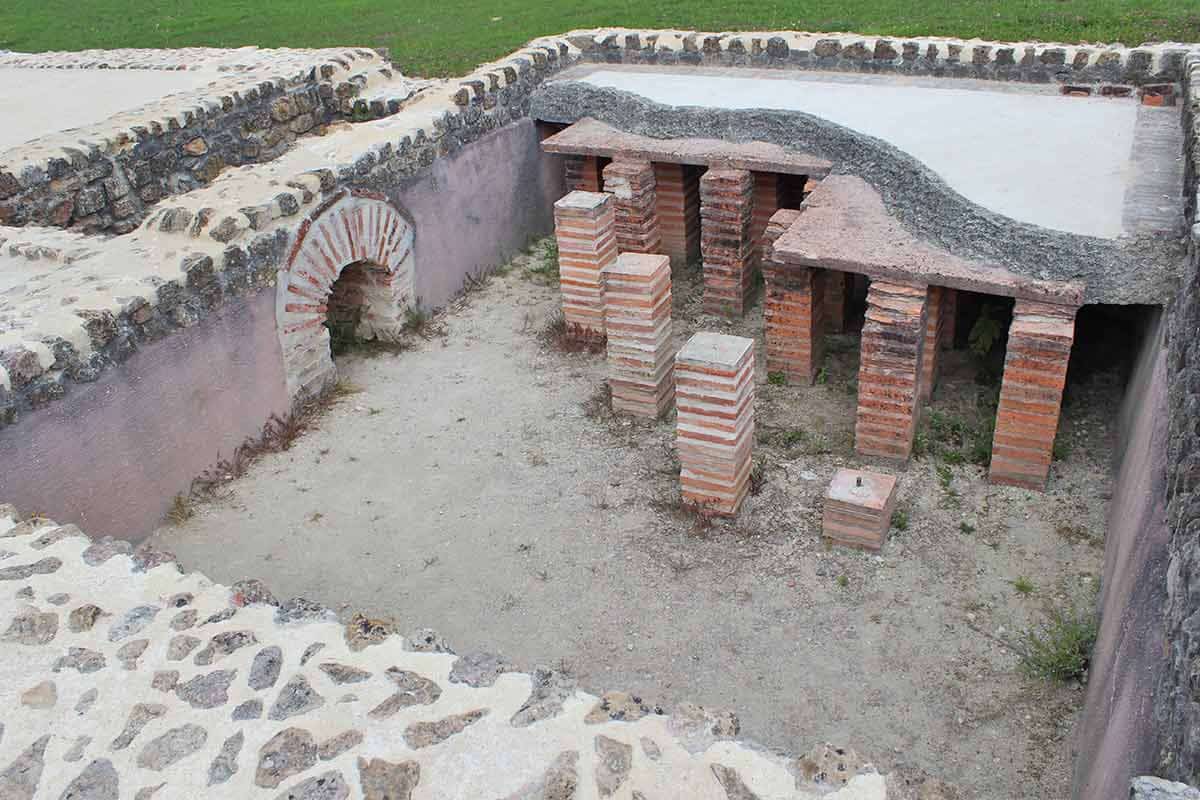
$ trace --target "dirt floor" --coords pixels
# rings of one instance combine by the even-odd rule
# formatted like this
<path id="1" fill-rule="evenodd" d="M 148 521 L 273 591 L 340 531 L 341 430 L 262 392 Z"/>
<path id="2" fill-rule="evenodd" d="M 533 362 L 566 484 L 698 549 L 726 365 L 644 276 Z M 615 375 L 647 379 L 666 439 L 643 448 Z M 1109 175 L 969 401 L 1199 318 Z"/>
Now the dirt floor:
<path id="1" fill-rule="evenodd" d="M 761 304 L 735 325 L 701 315 L 697 272 L 683 269 L 674 279 L 675 333 L 680 343 L 700 327 L 759 338 L 755 460 L 761 484 L 735 520 L 705 524 L 679 506 L 672 417 L 654 424 L 612 416 L 604 400 L 604 355 L 559 352 L 540 334 L 557 309 L 557 294 L 538 248 L 457 301 L 407 353 L 342 356 L 338 373 L 358 391 L 340 399 L 287 451 L 266 455 L 183 522 L 159 529 L 153 541 L 219 581 L 261 576 L 280 597 L 297 595 L 395 620 L 402 632 L 432 625 L 459 652 L 497 650 L 523 670 L 542 663 L 571 669 L 588 690 L 629 689 L 668 709 L 685 700 L 738 711 L 744 737 L 796 753 L 828 740 L 853 747 L 884 770 L 910 764 L 958 785 L 969 798 L 1068 798 L 1072 731 L 1084 696 L 1081 688 L 1025 677 L 1004 641 L 1040 618 L 1046 608 L 1090 600 L 1101 567 L 1119 386 L 1101 374 L 1065 408 L 1060 451 L 1046 494 L 988 485 L 983 469 L 970 463 L 973 427 L 989 416 L 966 353 L 948 352 L 943 380 L 919 440 L 923 455 L 900 470 L 900 508 L 890 540 L 879 555 L 828 547 L 820 538 L 821 497 L 836 467 L 865 463 L 852 453 L 858 337 L 832 336 L 826 369 L 812 388 L 769 383 L 761 341 Z"/>

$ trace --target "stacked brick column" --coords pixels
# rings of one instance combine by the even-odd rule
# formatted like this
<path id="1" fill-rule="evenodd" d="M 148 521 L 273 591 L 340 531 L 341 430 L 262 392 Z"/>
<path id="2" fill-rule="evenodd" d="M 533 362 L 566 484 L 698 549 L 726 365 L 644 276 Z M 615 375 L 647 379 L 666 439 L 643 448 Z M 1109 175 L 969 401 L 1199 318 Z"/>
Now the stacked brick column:
<path id="1" fill-rule="evenodd" d="M 668 255 L 673 265 L 684 265 L 698 258 L 700 251 L 700 228 L 699 175 L 694 169 L 684 165 L 664 163 L 654 163 L 657 211 L 663 252 Z"/>
<path id="2" fill-rule="evenodd" d="M 761 264 L 764 255 L 765 245 L 763 238 L 771 218 L 780 208 L 780 185 L 779 176 L 775 173 L 754 172 L 753 176 L 754 180 L 754 194 L 751 236 L 754 243 L 756 256 Z"/>
<path id="3" fill-rule="evenodd" d="M 826 330 L 832 333 L 843 333 L 845 329 L 846 308 L 848 285 L 851 280 L 851 275 L 847 273 L 831 272 L 825 282 L 823 301 Z"/>
<path id="4" fill-rule="evenodd" d="M 656 207 L 655 177 L 653 165 L 649 161 L 618 159 L 604 167 L 602 174 L 605 191 L 612 194 L 615 199 L 616 231 L 619 252 L 658 253 L 661 249 L 661 237 Z"/>
<path id="5" fill-rule="evenodd" d="M 812 384 L 822 362 L 824 350 L 824 307 L 822 299 L 827 276 L 824 270 L 780 265 L 770 255 L 775 240 L 799 217 L 799 210 L 782 209 L 776 212 L 764 232 L 764 250 L 766 257 L 762 264 L 766 287 L 764 309 L 764 320 L 768 372 L 785 374 L 790 383 Z M 840 273 L 833 273 L 832 277 L 840 277 Z"/>
<path id="6" fill-rule="evenodd" d="M 929 286 L 928 291 L 925 339 L 922 357 L 921 400 L 926 401 L 930 399 L 938 381 L 940 372 L 940 352 L 944 335 L 946 297 L 952 291 L 941 287 Z"/>
<path id="7" fill-rule="evenodd" d="M 565 183 L 568 191 L 577 191 L 598 192 L 602 190 L 601 176 L 598 159 L 590 156 L 574 155 L 563 156 L 564 162 Z"/>
<path id="8" fill-rule="evenodd" d="M 926 288 L 908 285 L 875 281 L 870 285 L 865 323 L 862 331 L 856 430 L 856 449 L 859 454 L 907 460 L 910 454 L 918 417 L 922 354 L 926 330 Z"/>
<path id="9" fill-rule="evenodd" d="M 996 422 L 990 471 L 990 481 L 1040 490 L 1044 488 L 1053 452 L 1068 364 L 1074 336 L 1074 308 L 1030 301 L 1017 300 L 1009 332 L 1004 371 Z"/>
<path id="10" fill-rule="evenodd" d="M 942 340 L 941 345 L 942 349 L 954 349 L 956 333 L 958 290 L 942 287 L 943 296 L 941 316 L 942 320 Z"/>
<path id="11" fill-rule="evenodd" d="M 755 262 L 752 229 L 754 181 L 750 171 L 711 167 L 701 179 L 701 245 L 704 279 L 704 308 L 707 312 L 732 317 L 741 316 L 753 285 Z"/>
<path id="12" fill-rule="evenodd" d="M 670 261 L 667 256 L 625 253 L 603 268 L 603 278 L 609 378 L 614 409 L 638 416 L 656 419 L 669 408 L 674 394 L 672 374 L 671 275 Z"/>
<path id="13" fill-rule="evenodd" d="M 574 191 L 555 203 L 555 230 L 559 253 L 559 266 L 563 313 L 569 327 L 577 325 L 589 333 L 604 334 L 604 312 L 601 270 L 617 258 L 612 196 L 604 193 Z"/>
<path id="14" fill-rule="evenodd" d="M 675 357 L 676 404 L 678 409 L 677 445 L 681 466 L 681 485 L 683 500 L 706 514 L 729 516 L 735 515 L 748 490 L 754 432 L 753 407 L 754 385 L 754 340 L 707 332 L 701 332 L 694 335 Z"/>

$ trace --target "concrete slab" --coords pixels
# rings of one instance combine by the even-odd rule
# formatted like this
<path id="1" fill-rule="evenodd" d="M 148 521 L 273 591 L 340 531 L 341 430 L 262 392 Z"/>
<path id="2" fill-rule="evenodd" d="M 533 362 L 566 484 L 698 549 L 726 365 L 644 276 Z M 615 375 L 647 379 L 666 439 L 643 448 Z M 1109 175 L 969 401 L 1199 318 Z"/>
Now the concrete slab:
<path id="1" fill-rule="evenodd" d="M 753 70 L 728 71 L 660 68 L 616 68 L 607 66 L 583 71 L 570 76 L 594 85 L 631 91 L 657 103 L 728 109 L 779 109 L 805 112 L 886 141 L 925 163 L 954 189 L 973 202 L 1017 220 L 1076 234 L 1114 238 L 1128 232 L 1124 223 L 1124 198 L 1139 171 L 1133 168 L 1132 155 L 1139 128 L 1139 107 L 1135 99 L 1063 97 L 1056 87 L 1018 86 L 977 81 L 956 81 L 951 87 L 943 80 L 858 75 L 800 74 Z M 1178 109 L 1161 109 L 1178 126 Z"/>

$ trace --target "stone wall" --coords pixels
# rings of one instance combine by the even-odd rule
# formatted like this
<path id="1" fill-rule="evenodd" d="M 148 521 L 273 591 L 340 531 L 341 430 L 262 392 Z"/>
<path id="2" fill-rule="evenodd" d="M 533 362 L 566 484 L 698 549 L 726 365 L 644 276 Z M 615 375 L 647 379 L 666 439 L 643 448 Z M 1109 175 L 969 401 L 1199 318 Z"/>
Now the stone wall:
<path id="1" fill-rule="evenodd" d="M 771 68 L 905 74 L 1045 83 L 1116 84 L 1112 89 L 1098 88 L 1101 93 L 1128 94 L 1128 86 L 1180 81 L 1190 45 L 1156 44 L 1134 48 L 1099 44 L 1072 45 L 1036 42 L 1012 43 L 928 37 L 911 38 L 796 32 L 709 32 L 612 28 L 574 31 L 565 36 L 585 62 Z"/>
<path id="2" fill-rule="evenodd" d="M 394 74 L 373 51 L 352 50 L 311 56 L 329 58 L 285 78 L 264 68 L 219 85 L 151 104 L 115 124 L 78 132 L 64 145 L 47 147 L 48 141 L 17 147 L 0 154 L 0 226 L 34 225 L 71 228 L 90 233 L 127 233 L 138 226 L 149 207 L 164 197 L 180 194 L 211 182 L 224 168 L 269 161 L 283 154 L 298 137 L 321 130 L 332 121 L 350 119 L 359 121 L 396 113 L 404 97 L 365 99 L 360 96 L 378 74 L 389 80 Z M 22 67 L 37 66 L 37 56 L 13 61 Z"/>
<path id="3" fill-rule="evenodd" d="M 1170 542 L 1165 629 L 1168 668 L 1155 703 L 1163 738 L 1157 772 L 1166 777 L 1194 784 L 1200 783 L 1200 424 L 1200 294 L 1200 215 L 1198 211 L 1200 188 L 1200 56 L 1189 59 L 1185 77 L 1185 131 L 1187 139 L 1187 211 L 1190 228 L 1187 271 L 1184 284 L 1171 311 L 1168 360 L 1170 425 L 1168 483 Z"/>

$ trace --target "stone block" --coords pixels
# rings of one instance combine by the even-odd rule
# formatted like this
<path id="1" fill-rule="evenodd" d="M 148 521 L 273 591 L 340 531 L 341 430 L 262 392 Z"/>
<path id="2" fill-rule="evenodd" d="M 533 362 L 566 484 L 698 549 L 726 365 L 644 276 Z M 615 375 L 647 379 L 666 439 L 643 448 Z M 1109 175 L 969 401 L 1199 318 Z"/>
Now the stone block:
<path id="1" fill-rule="evenodd" d="M 736 514 L 748 491 L 754 434 L 754 341 L 750 339 L 700 331 L 676 354 L 675 371 L 677 418 L 677 448 L 681 465 L 680 479 L 683 501 L 706 515 L 732 516 Z"/>
<path id="2" fill-rule="evenodd" d="M 824 538 L 838 544 L 864 549 L 879 550 L 886 540 L 897 499 L 896 476 L 844 468 L 837 471 L 825 495 L 822 531 Z"/>

